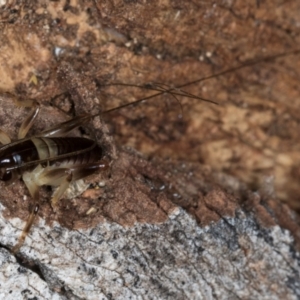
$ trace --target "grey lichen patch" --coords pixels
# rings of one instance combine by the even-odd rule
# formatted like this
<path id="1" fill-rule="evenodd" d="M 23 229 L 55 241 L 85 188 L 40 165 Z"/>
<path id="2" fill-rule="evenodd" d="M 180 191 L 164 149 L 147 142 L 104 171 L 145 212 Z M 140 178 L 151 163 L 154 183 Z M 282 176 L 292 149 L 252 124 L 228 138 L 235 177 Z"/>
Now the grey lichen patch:
<path id="1" fill-rule="evenodd" d="M 50 288 L 57 290 L 67 290 L 77 297 L 91 299 L 108 298 L 121 299 L 153 298 L 164 299 L 236 299 L 240 298 L 255 299 L 297 299 L 300 294 L 298 287 L 299 278 L 299 254 L 293 250 L 293 240 L 288 231 L 284 231 L 277 226 L 263 231 L 251 216 L 239 211 L 235 217 L 222 219 L 218 222 L 202 228 L 182 209 L 177 209 L 166 222 L 160 225 L 137 224 L 129 229 L 108 221 L 92 229 L 75 231 L 69 231 L 57 225 L 53 229 L 40 222 L 30 235 L 29 241 L 22 249 L 22 256 L 36 261 Z M 12 240 L 12 235 L 5 228 L 14 222 L 1 219 L 1 245 Z"/>
<path id="2" fill-rule="evenodd" d="M 3 248 L 0 248 L 0 298 L 9 300 L 18 299 L 51 299 L 56 300 L 63 299 L 55 291 L 51 290 L 47 282 L 43 281 L 38 275 L 25 267 L 21 266 L 16 260 L 8 251 Z"/>

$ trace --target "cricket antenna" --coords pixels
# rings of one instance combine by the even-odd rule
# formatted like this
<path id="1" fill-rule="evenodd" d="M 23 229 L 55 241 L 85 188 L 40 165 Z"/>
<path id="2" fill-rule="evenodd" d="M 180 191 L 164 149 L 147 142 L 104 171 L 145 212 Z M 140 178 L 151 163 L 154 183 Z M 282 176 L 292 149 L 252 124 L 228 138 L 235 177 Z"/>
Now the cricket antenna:
<path id="1" fill-rule="evenodd" d="M 144 85 L 139 85 L 123 83 L 111 83 L 113 84 L 108 84 L 104 86 L 126 86 L 142 88 L 157 91 L 159 92 L 148 96 L 134 101 L 129 103 L 124 104 L 120 106 L 109 109 L 103 112 L 104 114 L 109 113 L 126 107 L 133 106 L 146 100 L 148 100 L 154 98 L 158 96 L 166 93 L 169 94 L 176 99 L 176 100 L 180 105 L 182 111 L 182 106 L 179 100 L 176 96 L 180 96 L 198 100 L 218 105 L 220 103 L 218 103 L 214 101 L 197 96 L 187 92 L 183 90 L 179 87 L 169 87 L 168 85 L 160 83 L 151 83 Z M 169 88 L 163 88 L 164 85 L 168 87 Z"/>
<path id="2" fill-rule="evenodd" d="M 129 86 L 133 87 L 144 88 L 154 90 L 158 92 L 144 98 L 136 100 L 130 103 L 125 104 L 108 110 L 102 113 L 107 113 L 115 111 L 119 109 L 138 104 L 139 103 L 145 100 L 151 99 L 161 95 L 165 93 L 168 93 L 175 97 L 175 95 L 194 99 L 218 105 L 218 103 L 214 101 L 194 95 L 182 90 L 182 88 L 211 79 L 212 78 L 228 74 L 229 73 L 248 67 L 264 62 L 272 61 L 281 57 L 285 57 L 289 55 L 296 55 L 300 53 L 300 49 L 298 49 L 288 52 L 281 53 L 271 56 L 267 57 L 263 57 L 259 59 L 251 60 L 235 67 L 210 75 L 203 77 L 200 79 L 194 80 L 178 86 L 177 87 L 165 88 L 161 87 L 165 84 L 155 83 L 143 85 L 139 85 L 123 83 L 114 83 L 103 85 L 106 86 Z"/>

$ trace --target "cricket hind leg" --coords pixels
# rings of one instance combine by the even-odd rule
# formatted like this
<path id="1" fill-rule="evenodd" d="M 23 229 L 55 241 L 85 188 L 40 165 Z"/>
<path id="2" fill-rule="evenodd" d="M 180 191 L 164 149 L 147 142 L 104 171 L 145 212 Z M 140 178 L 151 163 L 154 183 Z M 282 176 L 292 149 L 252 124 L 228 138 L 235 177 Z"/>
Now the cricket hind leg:
<path id="1" fill-rule="evenodd" d="M 12 253 L 17 253 L 22 246 L 26 238 L 29 233 L 34 221 L 37 214 L 39 210 L 39 205 L 37 204 L 35 204 L 28 218 L 20 236 L 17 243 L 12 249 Z"/>
<path id="2" fill-rule="evenodd" d="M 6 145 L 12 142 L 11 141 L 11 140 L 9 136 L 4 131 L 0 129 L 0 142 L 2 145 Z"/>
<path id="3" fill-rule="evenodd" d="M 87 114 L 85 115 L 78 116 L 70 120 L 54 126 L 49 129 L 44 131 L 37 136 L 50 137 L 55 137 L 64 136 L 75 128 L 84 125 L 90 120 L 91 116 Z M 18 139 L 22 139 L 25 138 L 28 132 L 32 126 L 34 122 L 40 111 L 40 107 L 39 103 L 33 100 L 28 100 L 22 101 L 15 99 L 15 102 L 17 106 L 27 107 L 31 108 L 31 111 L 24 121 L 22 123 L 18 133 Z M 0 142 L 3 144 L 7 144 L 11 142 L 10 138 L 3 132 L 0 131 Z"/>
<path id="4" fill-rule="evenodd" d="M 22 101 L 15 99 L 14 98 L 14 102 L 15 102 L 17 106 L 25 107 L 29 107 L 31 108 L 31 112 L 29 114 L 22 123 L 19 130 L 18 135 L 18 139 L 22 139 L 25 138 L 28 132 L 32 126 L 39 112 L 40 108 L 39 103 L 33 100 L 28 100 Z M 0 143 L 4 145 L 11 143 L 11 139 L 4 131 L 0 129 Z"/>
<path id="5" fill-rule="evenodd" d="M 23 179 L 27 188 L 28 188 L 30 194 L 34 201 L 33 208 L 30 213 L 26 221 L 26 223 L 19 238 L 17 244 L 11 249 L 12 253 L 17 253 L 23 244 L 26 238 L 29 233 L 34 221 L 37 214 L 39 210 L 39 206 L 38 202 L 39 198 L 39 188 L 33 180 L 31 180 L 31 177 L 29 173 L 23 175 Z"/>
<path id="6" fill-rule="evenodd" d="M 33 100 L 27 100 L 23 101 L 15 100 L 16 105 L 19 106 L 23 107 L 27 107 L 31 108 L 31 112 L 29 114 L 22 123 L 18 133 L 18 139 L 22 139 L 25 138 L 28 132 L 32 126 L 35 120 L 38 115 L 40 108 L 40 107 L 39 103 Z"/>

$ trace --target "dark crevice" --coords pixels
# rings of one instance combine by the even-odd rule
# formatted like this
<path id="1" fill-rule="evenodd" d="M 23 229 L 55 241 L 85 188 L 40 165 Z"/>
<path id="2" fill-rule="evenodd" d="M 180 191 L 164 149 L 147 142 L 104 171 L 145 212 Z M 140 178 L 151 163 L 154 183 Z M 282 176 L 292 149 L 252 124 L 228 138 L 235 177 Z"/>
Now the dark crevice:
<path id="1" fill-rule="evenodd" d="M 10 248 L 5 245 L 1 243 L 0 244 L 0 248 L 6 249 L 6 250 L 10 252 Z"/>
<path id="2" fill-rule="evenodd" d="M 29 260 L 19 254 L 14 254 L 15 257 L 18 264 L 20 265 L 19 272 L 22 273 L 26 272 L 26 270 L 30 270 L 39 276 L 40 279 L 47 283 L 47 281 L 41 269 L 40 265 L 33 260 Z M 54 291 L 52 287 L 48 285 L 49 289 L 53 292 L 55 292 L 68 299 L 74 299 L 78 300 L 82 299 L 74 294 L 73 294 L 72 290 L 65 286 L 64 283 L 59 281 L 58 287 L 59 285 L 61 289 L 57 289 Z M 6 246 L 2 244 L 0 244 L 0 248 L 3 248 L 11 252 L 9 247 Z"/>
<path id="3" fill-rule="evenodd" d="M 35 263 L 35 261 L 33 260 L 29 260 L 22 256 L 18 254 L 15 254 L 16 261 L 17 261 L 19 265 L 26 269 L 28 269 L 35 273 L 39 276 L 39 278 L 46 282 L 46 280 L 43 274 L 39 265 L 40 264 Z"/>

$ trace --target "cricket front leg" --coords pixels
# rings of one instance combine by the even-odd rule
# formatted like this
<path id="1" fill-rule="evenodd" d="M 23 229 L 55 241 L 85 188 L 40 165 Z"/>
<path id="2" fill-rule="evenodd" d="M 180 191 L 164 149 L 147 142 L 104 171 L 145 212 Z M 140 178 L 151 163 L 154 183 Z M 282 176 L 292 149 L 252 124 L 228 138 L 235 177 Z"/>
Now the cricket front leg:
<path id="1" fill-rule="evenodd" d="M 53 194 L 51 200 L 51 205 L 54 210 L 56 209 L 58 202 L 62 197 L 65 192 L 69 186 L 71 182 L 73 182 L 88 176 L 102 170 L 106 170 L 109 166 L 108 162 L 103 160 L 95 163 L 84 164 L 84 165 L 67 168 L 54 168 L 48 169 L 46 168 L 44 172 L 40 174 L 39 178 L 37 179 L 39 185 L 59 186 Z"/>

